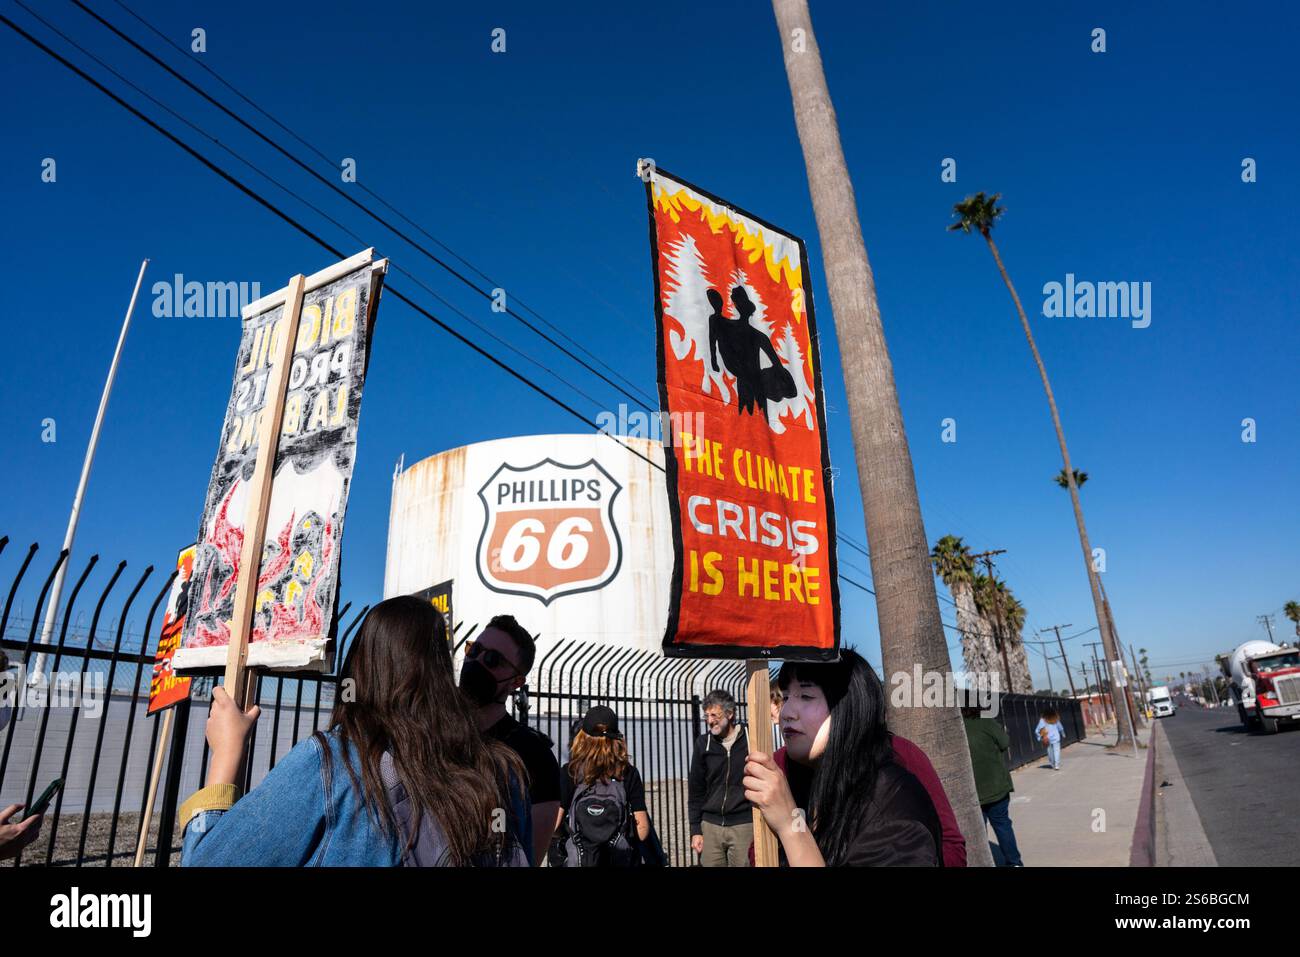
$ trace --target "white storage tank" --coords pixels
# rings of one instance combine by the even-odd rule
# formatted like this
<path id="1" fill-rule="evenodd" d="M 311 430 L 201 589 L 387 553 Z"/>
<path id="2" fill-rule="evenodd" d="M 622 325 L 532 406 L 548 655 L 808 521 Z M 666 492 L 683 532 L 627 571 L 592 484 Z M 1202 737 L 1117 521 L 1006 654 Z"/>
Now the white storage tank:
<path id="1" fill-rule="evenodd" d="M 473 626 L 482 627 L 493 615 L 510 614 L 538 638 L 537 662 L 561 639 L 597 642 L 659 653 L 666 624 L 673 555 L 663 449 L 658 441 L 596 434 L 520 436 L 478 443 L 436 454 L 394 475 L 384 589 L 385 597 L 422 593 L 439 601 L 448 597 L 453 621 L 463 623 L 458 640 Z"/>

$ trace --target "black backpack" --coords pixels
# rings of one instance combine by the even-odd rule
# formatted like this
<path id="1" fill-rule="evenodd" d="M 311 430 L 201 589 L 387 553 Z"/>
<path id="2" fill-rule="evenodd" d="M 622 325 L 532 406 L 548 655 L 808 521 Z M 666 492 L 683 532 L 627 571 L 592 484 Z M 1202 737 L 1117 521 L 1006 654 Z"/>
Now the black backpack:
<path id="1" fill-rule="evenodd" d="M 565 866 L 574 867 L 632 867 L 636 858 L 628 839 L 629 814 L 627 792 L 620 780 L 598 780 L 590 784 L 580 784 L 574 795 L 567 818 L 567 838 L 565 842 Z"/>

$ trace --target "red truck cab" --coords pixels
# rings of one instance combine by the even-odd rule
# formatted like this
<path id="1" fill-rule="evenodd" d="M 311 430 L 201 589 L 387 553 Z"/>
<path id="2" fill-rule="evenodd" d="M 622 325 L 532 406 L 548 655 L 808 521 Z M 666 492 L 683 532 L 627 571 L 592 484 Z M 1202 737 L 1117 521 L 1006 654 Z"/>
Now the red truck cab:
<path id="1" fill-rule="evenodd" d="M 1257 713 L 1263 730 L 1270 735 L 1277 732 L 1281 721 L 1300 721 L 1300 649 L 1287 648 L 1273 653 L 1259 656 L 1251 659 L 1248 666 L 1254 681 Z"/>

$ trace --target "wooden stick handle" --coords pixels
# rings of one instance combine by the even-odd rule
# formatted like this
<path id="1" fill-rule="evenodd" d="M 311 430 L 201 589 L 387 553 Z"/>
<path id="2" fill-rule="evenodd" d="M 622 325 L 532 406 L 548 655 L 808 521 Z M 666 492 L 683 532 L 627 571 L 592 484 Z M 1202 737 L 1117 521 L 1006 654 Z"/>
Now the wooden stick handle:
<path id="1" fill-rule="evenodd" d="M 760 659 L 750 659 L 746 661 L 747 683 L 748 742 L 750 752 L 771 754 L 773 750 L 772 725 L 770 718 L 770 679 L 767 661 Z M 777 840 L 757 807 L 753 810 L 755 867 L 777 867 L 779 863 Z"/>
<path id="2" fill-rule="evenodd" d="M 258 580 L 274 476 L 274 467 L 282 425 L 290 366 L 296 343 L 306 280 L 300 273 L 289 280 L 282 318 L 275 324 L 274 355 L 259 425 L 256 464 L 247 491 L 246 509 L 224 683 L 227 692 L 242 711 L 248 707 L 247 653 L 256 609 Z"/>
<path id="3" fill-rule="evenodd" d="M 175 711 L 175 706 L 164 711 L 154 766 L 151 774 L 144 811 L 141 820 L 134 865 L 138 868 L 144 866 L 149 831 L 160 777 L 169 752 L 168 747 Z"/>

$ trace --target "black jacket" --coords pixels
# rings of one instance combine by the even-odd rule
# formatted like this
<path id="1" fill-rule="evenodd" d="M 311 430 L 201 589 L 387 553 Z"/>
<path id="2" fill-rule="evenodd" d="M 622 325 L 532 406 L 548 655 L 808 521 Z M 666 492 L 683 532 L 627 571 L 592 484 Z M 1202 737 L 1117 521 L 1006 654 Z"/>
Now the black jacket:
<path id="1" fill-rule="evenodd" d="M 864 816 L 857 826 L 850 829 L 846 846 L 838 856 L 833 848 L 821 847 L 823 857 L 829 860 L 835 857 L 841 866 L 942 866 L 942 832 L 937 812 L 923 784 L 912 774 L 890 760 L 878 770 L 872 799 L 864 809 Z M 807 809 L 812 781 L 812 771 L 793 762 L 786 762 L 787 778 L 797 806 Z M 779 855 L 783 867 L 788 865 L 782 848 Z"/>
<path id="2" fill-rule="evenodd" d="M 692 837 L 702 833 L 702 821 L 722 826 L 733 826 L 752 822 L 752 805 L 745 799 L 743 783 L 745 762 L 748 752 L 747 729 L 742 727 L 729 752 L 711 733 L 706 732 L 696 742 L 689 772 L 688 811 Z"/>

